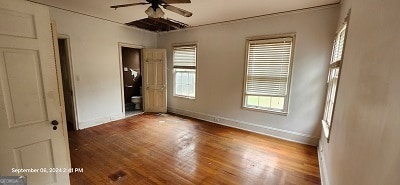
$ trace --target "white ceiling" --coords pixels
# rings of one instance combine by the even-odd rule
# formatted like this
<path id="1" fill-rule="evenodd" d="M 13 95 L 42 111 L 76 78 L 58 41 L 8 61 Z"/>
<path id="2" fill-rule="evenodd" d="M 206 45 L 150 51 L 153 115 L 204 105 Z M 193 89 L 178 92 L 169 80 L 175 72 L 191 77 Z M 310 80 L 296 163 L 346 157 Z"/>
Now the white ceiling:
<path id="1" fill-rule="evenodd" d="M 341 0 L 191 0 L 192 4 L 173 4 L 176 6 L 192 12 L 193 16 L 189 18 L 184 17 L 169 11 L 165 10 L 165 18 L 171 18 L 183 22 L 192 26 L 196 26 L 213 23 L 238 19 L 262 15 L 287 11 L 337 3 Z M 109 8 L 111 5 L 140 2 L 147 2 L 144 0 L 28 0 L 56 7 L 90 15 L 101 18 L 110 20 L 121 23 L 125 23 L 148 17 L 144 12 L 149 5 L 144 5 L 122 8 L 116 10 Z"/>

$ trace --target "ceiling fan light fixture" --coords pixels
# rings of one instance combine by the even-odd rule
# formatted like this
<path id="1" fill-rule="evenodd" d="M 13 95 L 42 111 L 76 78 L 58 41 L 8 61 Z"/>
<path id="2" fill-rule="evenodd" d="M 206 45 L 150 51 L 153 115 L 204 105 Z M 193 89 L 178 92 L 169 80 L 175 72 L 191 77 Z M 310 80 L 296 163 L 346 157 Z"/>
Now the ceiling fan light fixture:
<path id="1" fill-rule="evenodd" d="M 191 0 L 146 0 L 146 2 L 137 3 L 123 4 L 111 6 L 109 7 L 115 9 L 120 8 L 141 5 L 149 5 L 150 3 L 150 7 L 147 8 L 145 12 L 150 18 L 160 18 L 164 17 L 165 13 L 163 11 L 160 7 L 162 7 L 165 9 L 183 16 L 187 17 L 191 17 L 192 13 L 186 10 L 170 5 L 170 4 L 187 3 L 191 3 Z"/>
<path id="2" fill-rule="evenodd" d="M 150 6 L 145 12 L 149 17 L 153 17 L 155 14 L 155 13 L 154 9 Z"/>
<path id="3" fill-rule="evenodd" d="M 165 14 L 160 7 L 157 7 L 156 11 L 155 12 L 155 16 L 156 18 L 160 18 L 164 16 Z"/>
<path id="4" fill-rule="evenodd" d="M 145 12 L 149 17 L 154 18 L 160 18 L 164 16 L 165 14 L 160 7 L 157 7 L 155 11 L 151 5 Z"/>

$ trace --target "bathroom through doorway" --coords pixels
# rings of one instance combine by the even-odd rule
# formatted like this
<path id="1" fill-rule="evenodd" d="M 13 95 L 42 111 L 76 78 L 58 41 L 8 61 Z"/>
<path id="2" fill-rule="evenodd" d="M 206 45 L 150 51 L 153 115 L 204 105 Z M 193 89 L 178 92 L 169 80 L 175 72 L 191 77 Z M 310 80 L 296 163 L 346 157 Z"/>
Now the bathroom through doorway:
<path id="1" fill-rule="evenodd" d="M 127 117 L 143 113 L 143 109 L 142 86 L 142 75 L 141 48 L 134 46 L 126 44 L 120 44 L 121 76 L 121 82 L 122 88 L 121 90 L 123 102 L 123 111 L 126 117 Z"/>

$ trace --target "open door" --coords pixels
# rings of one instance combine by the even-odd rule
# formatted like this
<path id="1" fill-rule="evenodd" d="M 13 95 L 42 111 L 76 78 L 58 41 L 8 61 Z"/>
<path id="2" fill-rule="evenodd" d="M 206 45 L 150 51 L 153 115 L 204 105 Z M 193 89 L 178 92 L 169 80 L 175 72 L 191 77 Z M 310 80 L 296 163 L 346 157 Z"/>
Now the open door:
<path id="1" fill-rule="evenodd" d="M 166 80 L 166 49 L 143 49 L 142 52 L 143 52 L 142 57 L 144 74 L 143 79 L 144 103 L 144 111 L 147 112 L 163 112 L 163 113 L 167 112 L 167 97 Z"/>
<path id="2" fill-rule="evenodd" d="M 68 159 L 67 144 L 65 140 L 67 132 L 65 132 L 66 126 L 62 116 L 62 112 L 54 52 L 49 12 L 47 7 L 22 0 L 0 0 L 0 127 L 0 176 L 18 176 L 27 175 L 28 185 L 69 185 L 69 172 L 55 173 L 50 171 L 55 168 L 66 170 L 69 166 Z M 36 173 L 25 172 L 19 174 L 12 171 L 12 169 L 35 169 L 40 171 Z"/>

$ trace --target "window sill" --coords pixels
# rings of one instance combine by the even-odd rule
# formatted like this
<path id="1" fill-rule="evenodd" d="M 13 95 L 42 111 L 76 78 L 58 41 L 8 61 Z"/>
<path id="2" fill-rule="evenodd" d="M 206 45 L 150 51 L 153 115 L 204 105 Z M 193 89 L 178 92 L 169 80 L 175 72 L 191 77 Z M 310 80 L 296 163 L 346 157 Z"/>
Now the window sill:
<path id="1" fill-rule="evenodd" d="M 190 100 L 194 100 L 192 101 L 196 100 L 196 97 L 180 96 L 178 95 L 173 95 L 173 97 L 183 99 Z"/>
<path id="2" fill-rule="evenodd" d="M 274 114 L 283 116 L 287 116 L 288 114 L 288 112 L 281 111 L 275 110 L 266 109 L 262 109 L 250 107 L 242 107 L 242 109 L 247 110 L 261 112 Z"/>
<path id="3" fill-rule="evenodd" d="M 328 125 L 326 121 L 322 120 L 321 122 L 323 127 L 324 134 L 326 139 L 329 141 L 329 137 L 330 131 Z"/>

